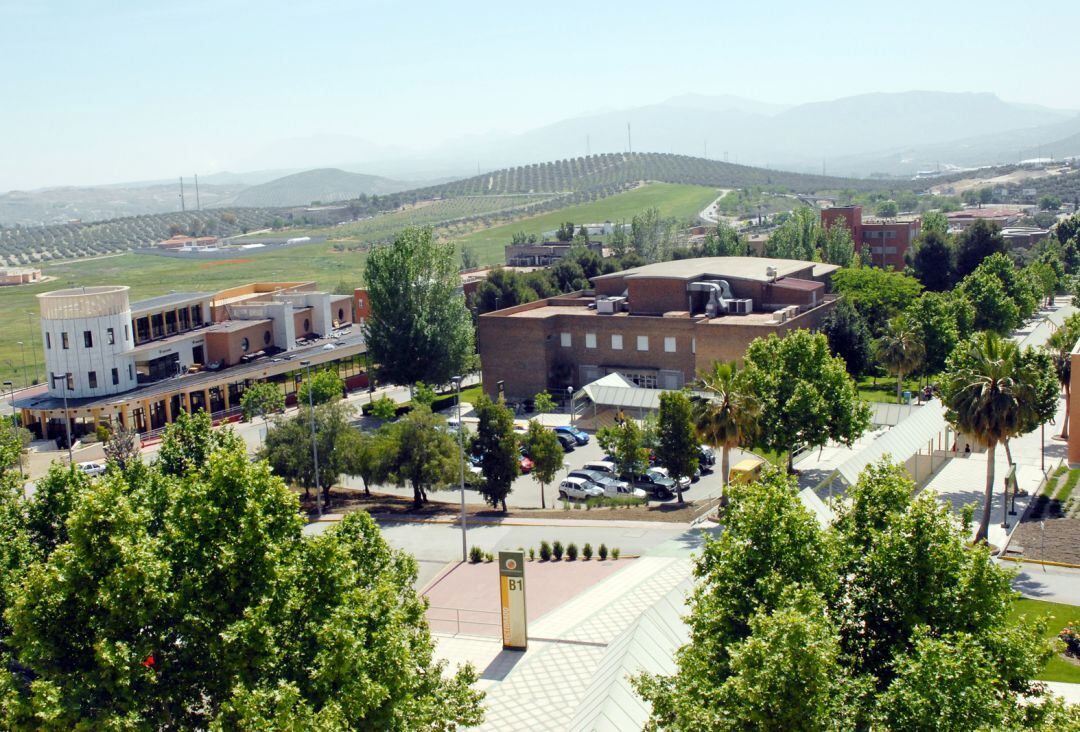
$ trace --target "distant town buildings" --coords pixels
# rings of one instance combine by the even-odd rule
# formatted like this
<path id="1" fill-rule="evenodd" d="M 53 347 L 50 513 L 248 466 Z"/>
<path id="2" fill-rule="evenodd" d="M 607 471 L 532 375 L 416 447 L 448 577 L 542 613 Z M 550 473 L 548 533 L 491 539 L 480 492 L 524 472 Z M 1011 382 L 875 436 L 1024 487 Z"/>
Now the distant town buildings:
<path id="1" fill-rule="evenodd" d="M 877 266 L 888 267 L 901 271 L 905 265 L 905 256 L 921 229 L 921 218 L 914 216 L 891 218 L 880 218 L 872 217 L 864 219 L 861 205 L 828 208 L 821 210 L 821 223 L 827 229 L 839 221 L 843 222 L 852 234 L 856 252 L 861 253 L 865 247 L 869 249 L 871 263 Z"/>
<path id="2" fill-rule="evenodd" d="M 497 394 L 501 385 L 506 398 L 528 398 L 548 388 L 579 387 L 615 372 L 641 388 L 679 389 L 694 379 L 697 372 L 717 360 L 740 360 L 751 340 L 773 333 L 781 335 L 797 328 L 815 329 L 834 306 L 835 296 L 825 293 L 835 265 L 803 261 L 749 257 L 714 257 L 661 262 L 593 278 L 594 289 L 536 301 L 479 316 L 479 344 L 485 392 Z"/>
<path id="3" fill-rule="evenodd" d="M 995 224 L 1003 228 L 1018 221 L 1023 216 L 1023 209 L 1019 207 L 990 207 L 986 208 L 969 208 L 958 211 L 948 212 L 946 216 L 951 230 L 963 230 L 972 225 L 975 221 L 982 220 Z"/>
<path id="4" fill-rule="evenodd" d="M 0 269 L 0 286 L 6 286 L 33 283 L 41 281 L 42 277 L 41 270 L 37 268 L 23 267 L 6 267 Z"/>
<path id="5" fill-rule="evenodd" d="M 217 237 L 210 236 L 198 237 L 189 236 L 181 234 L 177 234 L 165 240 L 158 242 L 156 247 L 160 249 L 173 251 L 184 250 L 197 250 L 209 247 L 217 246 L 219 241 Z"/>
<path id="6" fill-rule="evenodd" d="M 533 244 L 513 244 L 505 246 L 505 258 L 507 266 L 524 267 L 543 267 L 552 265 L 564 257 L 572 247 L 582 245 L 569 242 L 553 241 Z M 603 243 L 590 241 L 585 248 L 603 257 Z"/>
<path id="7" fill-rule="evenodd" d="M 366 349 L 358 329 L 354 329 L 351 297 L 317 291 L 313 282 L 264 282 L 243 285 L 218 292 L 177 292 L 130 303 L 126 285 L 64 289 L 38 295 L 47 380 L 47 391 L 15 400 L 24 425 L 39 438 L 65 439 L 67 418 L 74 438 L 92 432 L 97 424 L 119 425 L 145 434 L 171 423 L 179 412 L 203 409 L 219 420 L 238 414 L 241 395 L 250 384 L 266 380 L 280 384 L 288 400 L 294 398 L 300 360 L 336 368 L 352 389 L 367 385 L 361 355 Z"/>

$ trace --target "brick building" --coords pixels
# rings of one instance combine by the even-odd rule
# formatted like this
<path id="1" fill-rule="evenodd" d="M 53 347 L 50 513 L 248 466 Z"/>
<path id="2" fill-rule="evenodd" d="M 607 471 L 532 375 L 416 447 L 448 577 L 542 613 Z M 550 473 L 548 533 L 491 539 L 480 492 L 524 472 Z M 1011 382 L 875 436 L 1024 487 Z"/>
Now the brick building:
<path id="1" fill-rule="evenodd" d="M 0 286 L 24 284 L 39 282 L 42 280 L 41 270 L 37 268 L 27 267 L 6 267 L 0 269 Z"/>
<path id="2" fill-rule="evenodd" d="M 815 329 L 834 305 L 835 296 L 825 293 L 834 265 L 802 261 L 743 257 L 717 257 L 673 261 L 648 265 L 593 278 L 594 290 L 568 294 L 483 314 L 479 319 L 479 343 L 485 392 L 496 394 L 501 381 L 507 398 L 528 398 L 548 388 L 580 387 L 610 373 L 619 373 L 641 387 L 676 389 L 693 380 L 697 372 L 717 360 L 740 360 L 751 340 L 773 333 L 780 335 L 798 328 Z"/>
<path id="3" fill-rule="evenodd" d="M 513 244 L 505 246 L 505 260 L 508 267 L 544 267 L 552 265 L 567 255 L 573 247 L 580 245 L 569 242 L 554 241 L 535 244 Z M 584 247 L 600 256 L 603 256 L 603 245 L 599 242 L 591 241 Z"/>
<path id="4" fill-rule="evenodd" d="M 876 218 L 863 219 L 862 206 L 855 205 L 822 209 L 821 214 L 822 227 L 828 229 L 838 221 L 842 221 L 851 232 L 857 254 L 865 247 L 869 247 L 871 262 L 877 266 L 891 267 L 898 271 L 903 271 L 905 264 L 905 256 L 921 229 L 921 219 L 917 217 L 901 217 L 888 219 Z"/>

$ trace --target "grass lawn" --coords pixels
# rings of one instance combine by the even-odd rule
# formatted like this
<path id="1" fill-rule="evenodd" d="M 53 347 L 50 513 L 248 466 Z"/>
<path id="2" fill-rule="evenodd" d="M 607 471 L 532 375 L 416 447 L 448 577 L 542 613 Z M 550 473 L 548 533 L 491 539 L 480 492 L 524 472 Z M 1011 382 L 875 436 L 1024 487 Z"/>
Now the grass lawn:
<path id="1" fill-rule="evenodd" d="M 1080 606 L 1049 602 L 1025 598 L 1017 599 L 1012 612 L 1012 619 L 1025 615 L 1032 619 L 1050 614 L 1046 635 L 1047 638 L 1054 638 L 1067 623 L 1080 624 Z M 1080 683 L 1080 666 L 1071 663 L 1058 656 L 1050 660 L 1045 669 L 1037 678 L 1041 680 Z"/>
<path id="2" fill-rule="evenodd" d="M 628 222 L 635 215 L 650 207 L 656 207 L 662 216 L 684 220 L 692 218 L 716 198 L 718 189 L 700 186 L 659 183 L 650 183 L 639 188 L 585 204 L 573 206 L 519 221 L 468 234 L 458 239 L 458 243 L 471 249 L 482 263 L 498 263 L 504 260 L 504 246 L 509 244 L 514 233 L 520 231 L 537 234 L 554 229 L 567 220 L 582 224 L 624 220 Z"/>
<path id="3" fill-rule="evenodd" d="M 889 376 L 878 377 L 876 387 L 874 377 L 867 376 L 857 380 L 857 387 L 860 397 L 867 401 L 896 403 L 896 382 L 895 377 Z M 909 390 L 914 394 L 922 389 L 922 380 L 918 378 L 904 379 L 902 391 Z"/>

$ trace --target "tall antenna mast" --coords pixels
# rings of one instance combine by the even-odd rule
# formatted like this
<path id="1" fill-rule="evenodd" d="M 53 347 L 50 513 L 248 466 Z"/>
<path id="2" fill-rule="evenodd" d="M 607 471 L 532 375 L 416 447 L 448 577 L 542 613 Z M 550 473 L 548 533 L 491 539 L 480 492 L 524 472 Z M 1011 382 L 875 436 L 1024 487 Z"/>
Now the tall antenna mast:
<path id="1" fill-rule="evenodd" d="M 182 210 L 182 212 L 187 210 L 186 209 L 184 194 L 183 178 L 181 175 L 180 179 L 180 199 Z"/>
<path id="2" fill-rule="evenodd" d="M 197 210 L 201 211 L 201 206 L 199 194 L 198 179 L 197 174 L 194 174 L 194 179 L 196 198 L 196 206 Z"/>

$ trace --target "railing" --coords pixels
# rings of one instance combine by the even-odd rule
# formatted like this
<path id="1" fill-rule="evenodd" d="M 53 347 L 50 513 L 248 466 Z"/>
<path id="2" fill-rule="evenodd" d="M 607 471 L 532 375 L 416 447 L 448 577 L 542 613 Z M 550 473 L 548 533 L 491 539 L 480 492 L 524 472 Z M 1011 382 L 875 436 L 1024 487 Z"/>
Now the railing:
<path id="1" fill-rule="evenodd" d="M 466 628 L 466 633 L 473 635 L 490 635 L 499 636 L 501 627 L 500 614 L 496 611 L 472 610 L 446 607 L 430 606 L 426 614 L 429 626 L 434 632 L 448 632 L 445 628 L 453 626 L 453 635 L 463 634 L 462 627 Z M 480 618 L 494 618 L 493 623 Z M 440 629 L 437 624 L 441 625 L 444 629 Z"/>

